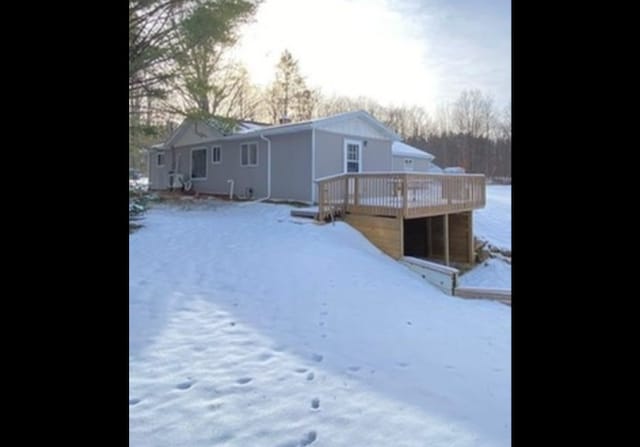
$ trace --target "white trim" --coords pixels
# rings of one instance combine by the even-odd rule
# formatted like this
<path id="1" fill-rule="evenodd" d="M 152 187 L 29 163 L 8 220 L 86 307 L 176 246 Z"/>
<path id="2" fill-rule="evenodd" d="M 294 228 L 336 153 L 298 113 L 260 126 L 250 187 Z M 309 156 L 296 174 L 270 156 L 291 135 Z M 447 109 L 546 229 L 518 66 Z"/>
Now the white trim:
<path id="1" fill-rule="evenodd" d="M 352 144 L 358 145 L 358 173 L 361 173 L 363 168 L 362 163 L 362 152 L 363 144 L 362 140 L 344 139 L 343 152 L 343 173 L 347 174 L 347 145 Z"/>
<path id="2" fill-rule="evenodd" d="M 239 150 L 240 158 L 240 166 L 244 168 L 251 167 L 258 167 L 259 165 L 259 141 L 245 141 L 247 142 L 240 143 L 240 152 Z M 256 163 L 251 165 L 250 160 L 250 152 L 248 149 L 247 156 L 247 160 L 248 164 L 244 165 L 242 163 L 242 146 L 247 144 L 248 148 L 250 144 L 255 144 L 256 148 Z"/>
<path id="3" fill-rule="evenodd" d="M 207 147 L 195 147 L 197 148 L 192 148 L 190 151 L 190 162 L 189 177 L 191 181 L 197 180 L 195 181 L 205 180 L 207 179 L 208 171 L 208 167 L 207 169 L 208 163 L 207 164 L 206 160 L 208 157 L 207 151 Z M 205 164 L 204 162 L 205 170 L 205 176 L 203 177 L 193 177 L 193 152 L 199 150 L 205 150 Z"/>
<path id="4" fill-rule="evenodd" d="M 312 203 L 315 203 L 317 200 L 317 188 L 315 182 L 314 183 L 315 177 L 315 154 L 316 150 L 315 143 L 315 128 L 312 128 L 311 133 L 311 195 Z"/>
<path id="5" fill-rule="evenodd" d="M 213 165 L 221 164 L 222 160 L 222 146 L 220 145 L 213 145 L 211 148 L 212 157 L 211 160 Z M 217 161 L 214 160 L 215 148 L 218 148 L 219 150 L 219 160 Z"/>
<path id="6" fill-rule="evenodd" d="M 165 167 L 166 161 L 166 153 L 163 151 L 157 151 L 155 154 L 156 163 L 155 164 L 157 168 L 164 167 Z M 163 163 L 161 164 L 159 164 L 159 160 L 158 158 L 161 154 L 163 157 Z"/>

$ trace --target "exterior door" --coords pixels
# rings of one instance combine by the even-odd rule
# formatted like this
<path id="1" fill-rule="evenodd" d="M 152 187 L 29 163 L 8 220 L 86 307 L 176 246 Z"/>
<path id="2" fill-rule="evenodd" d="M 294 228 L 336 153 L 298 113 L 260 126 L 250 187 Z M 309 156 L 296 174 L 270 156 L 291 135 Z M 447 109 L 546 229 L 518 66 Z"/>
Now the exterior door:
<path id="1" fill-rule="evenodd" d="M 350 140 L 345 140 L 344 153 L 344 173 L 358 173 L 362 172 L 362 155 L 361 151 L 362 145 L 360 141 Z M 355 195 L 355 179 L 350 178 L 348 182 L 348 196 L 351 203 L 357 202 Z"/>

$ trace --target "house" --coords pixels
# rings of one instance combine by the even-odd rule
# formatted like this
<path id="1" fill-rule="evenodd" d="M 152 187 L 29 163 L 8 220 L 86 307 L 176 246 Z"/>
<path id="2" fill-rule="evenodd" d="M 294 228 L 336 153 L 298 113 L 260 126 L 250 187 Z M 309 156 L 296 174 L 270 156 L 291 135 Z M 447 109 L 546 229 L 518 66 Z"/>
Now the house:
<path id="1" fill-rule="evenodd" d="M 185 184 L 197 192 L 224 195 L 232 193 L 240 198 L 293 200 L 318 204 L 316 216 L 319 220 L 340 217 L 363 233 L 369 240 L 395 259 L 409 257 L 433 260 L 437 262 L 470 264 L 474 261 L 473 210 L 484 207 L 486 201 L 485 176 L 474 174 L 448 174 L 432 163 L 433 155 L 404 143 L 398 135 L 364 111 L 356 111 L 302 122 L 275 125 L 247 122 L 236 123 L 235 128 L 215 122 L 185 120 L 166 142 L 150 147 L 149 189 L 160 190 Z"/>
<path id="2" fill-rule="evenodd" d="M 364 111 L 356 111 L 302 122 L 268 126 L 262 123 L 240 121 L 232 131 L 214 121 L 185 120 L 165 142 L 151 147 L 149 169 L 150 189 L 161 190 L 181 185 L 175 179 L 190 180 L 190 185 L 197 193 L 228 194 L 233 184 L 235 195 L 246 198 L 265 198 L 311 202 L 317 202 L 317 193 L 314 181 L 327 176 L 349 172 L 427 172 L 434 156 L 403 143 L 398 135 Z"/>

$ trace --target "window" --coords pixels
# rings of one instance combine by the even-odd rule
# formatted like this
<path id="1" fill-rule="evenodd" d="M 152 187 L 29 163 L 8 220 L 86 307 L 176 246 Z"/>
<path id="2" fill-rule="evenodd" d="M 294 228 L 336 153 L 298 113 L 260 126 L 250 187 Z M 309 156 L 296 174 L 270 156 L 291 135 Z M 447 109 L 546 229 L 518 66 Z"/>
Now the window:
<path id="1" fill-rule="evenodd" d="M 205 179 L 207 175 L 206 160 L 206 148 L 201 149 L 193 149 L 191 153 L 191 179 Z"/>
<path id="2" fill-rule="evenodd" d="M 165 153 L 163 152 L 158 152 L 156 156 L 156 163 L 157 167 L 163 167 L 165 163 Z"/>
<path id="3" fill-rule="evenodd" d="M 221 147 L 219 146 L 214 146 L 212 149 L 212 162 L 213 164 L 217 164 L 221 163 Z"/>
<path id="4" fill-rule="evenodd" d="M 345 170 L 347 173 L 354 172 L 361 172 L 360 147 L 360 143 L 352 141 L 345 141 Z"/>
<path id="5" fill-rule="evenodd" d="M 414 169 L 414 160 L 412 159 L 404 159 L 404 170 L 407 171 L 413 171 Z"/>
<path id="6" fill-rule="evenodd" d="M 258 162 L 257 147 L 257 143 L 242 143 L 241 146 L 241 166 L 257 166 Z"/>

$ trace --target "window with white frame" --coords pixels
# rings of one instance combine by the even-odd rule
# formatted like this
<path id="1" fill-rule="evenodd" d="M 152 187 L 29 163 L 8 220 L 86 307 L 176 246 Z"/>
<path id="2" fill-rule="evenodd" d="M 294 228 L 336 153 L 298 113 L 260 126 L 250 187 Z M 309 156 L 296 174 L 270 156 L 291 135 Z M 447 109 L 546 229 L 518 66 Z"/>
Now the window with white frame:
<path id="1" fill-rule="evenodd" d="M 212 151 L 212 162 L 213 164 L 217 164 L 221 163 L 221 147 L 219 146 L 213 146 Z"/>
<path id="2" fill-rule="evenodd" d="M 248 166 L 257 166 L 258 164 L 257 143 L 242 143 L 241 146 L 241 166 L 247 167 Z"/>
<path id="3" fill-rule="evenodd" d="M 191 179 L 195 180 L 198 179 L 204 179 L 207 177 L 206 148 L 201 149 L 193 149 L 191 153 Z"/>
<path id="4" fill-rule="evenodd" d="M 156 166 L 159 167 L 163 167 L 165 164 L 165 153 L 163 152 L 158 152 L 156 155 Z"/>
<path id="5" fill-rule="evenodd" d="M 407 171 L 413 171 L 414 169 L 414 160 L 412 159 L 404 159 L 404 170 Z"/>
<path id="6" fill-rule="evenodd" d="M 346 145 L 346 172 L 360 172 L 360 144 L 348 142 Z"/>

